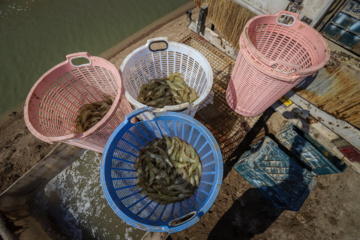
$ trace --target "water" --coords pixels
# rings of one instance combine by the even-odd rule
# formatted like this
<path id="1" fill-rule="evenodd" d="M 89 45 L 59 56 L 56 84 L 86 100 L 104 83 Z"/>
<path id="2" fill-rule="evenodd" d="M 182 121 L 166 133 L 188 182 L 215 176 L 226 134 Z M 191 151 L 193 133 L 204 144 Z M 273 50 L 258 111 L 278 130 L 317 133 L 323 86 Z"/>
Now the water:
<path id="1" fill-rule="evenodd" d="M 0 1 L 0 110 L 0 114 L 23 102 L 34 83 L 48 70 L 57 64 L 64 61 L 67 54 L 76 52 L 85 51 L 95 56 L 103 52 L 132 34 L 179 7 L 189 2 L 189 0 L 109 0 L 14 0 Z"/>
<path id="2" fill-rule="evenodd" d="M 72 163 L 69 167 L 59 174 L 46 185 L 43 190 L 35 193 L 28 202 L 30 210 L 34 216 L 44 224 L 49 226 L 52 230 L 56 232 L 56 238 L 63 239 L 123 239 L 132 240 L 141 239 L 145 232 L 139 229 L 131 227 L 115 214 L 107 202 L 101 188 L 99 168 L 101 159 L 97 153 L 91 151 L 87 151 L 78 159 Z"/>

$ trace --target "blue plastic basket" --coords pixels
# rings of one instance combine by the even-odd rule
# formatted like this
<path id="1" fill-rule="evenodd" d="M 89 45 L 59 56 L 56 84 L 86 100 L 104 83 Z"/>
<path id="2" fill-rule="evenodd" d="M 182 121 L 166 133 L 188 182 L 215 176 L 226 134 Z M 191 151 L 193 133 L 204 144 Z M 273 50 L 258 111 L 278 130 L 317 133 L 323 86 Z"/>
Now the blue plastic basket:
<path id="1" fill-rule="evenodd" d="M 191 117 L 180 113 L 172 112 L 156 113 L 154 119 L 135 123 L 129 122 L 133 117 L 150 109 L 146 107 L 134 111 L 126 116 L 125 120 L 113 133 L 107 142 L 103 152 L 100 170 L 101 185 L 106 198 L 113 211 L 121 218 L 129 224 L 135 227 L 146 231 L 157 232 L 166 232 L 173 233 L 186 229 L 199 221 L 200 217 L 205 214 L 214 202 L 219 192 L 222 183 L 223 173 L 223 162 L 221 152 L 219 146 L 210 131 L 198 121 Z M 140 149 L 154 139 L 162 138 L 165 135 L 172 137 L 176 136 L 192 145 L 198 153 L 202 164 L 202 174 L 200 184 L 191 197 L 183 201 L 165 205 L 161 205 L 142 195 L 136 185 L 136 173 L 134 169 L 134 162 L 140 151 Z"/>
<path id="2" fill-rule="evenodd" d="M 308 135 L 306 138 L 306 133 L 302 133 L 298 128 L 289 121 L 282 128 L 278 133 L 276 137 L 283 146 L 290 151 L 300 160 L 305 164 L 307 168 L 311 170 L 313 174 L 320 175 L 330 174 L 337 173 L 341 173 L 346 169 L 347 165 L 335 156 L 330 153 Z M 324 155 L 326 153 L 327 157 Z"/>
<path id="3" fill-rule="evenodd" d="M 256 188 L 277 208 L 295 211 L 299 210 L 307 198 L 317 181 L 316 177 L 304 168 L 301 167 L 279 148 L 277 144 L 269 137 L 266 137 L 261 141 L 252 146 L 251 149 L 244 153 L 234 167 L 246 180 Z"/>

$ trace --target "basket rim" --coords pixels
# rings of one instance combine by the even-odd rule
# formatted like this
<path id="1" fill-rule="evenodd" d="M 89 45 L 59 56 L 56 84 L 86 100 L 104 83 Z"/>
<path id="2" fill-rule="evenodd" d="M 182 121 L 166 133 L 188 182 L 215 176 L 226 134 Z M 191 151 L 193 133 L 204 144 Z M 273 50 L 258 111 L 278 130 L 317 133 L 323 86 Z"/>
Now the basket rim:
<path id="1" fill-rule="evenodd" d="M 116 205 L 110 194 L 109 187 L 113 187 L 108 185 L 108 181 L 111 181 L 111 177 L 105 174 L 107 167 L 107 161 L 111 161 L 112 155 L 110 154 L 110 149 L 114 139 L 123 131 L 127 131 L 133 126 L 141 122 L 139 122 L 134 124 L 127 120 L 120 124 L 110 137 L 105 146 L 100 165 L 100 179 L 103 192 L 108 203 L 115 213 L 122 219 L 132 226 L 146 231 L 157 232 L 165 232 L 172 233 L 180 231 L 193 225 L 199 220 L 201 216 L 205 214 L 213 204 L 219 193 L 222 184 L 223 174 L 223 160 L 220 148 L 213 134 L 200 122 L 185 114 L 174 112 L 162 112 L 152 120 L 145 120 L 148 121 L 164 120 L 168 117 L 174 118 L 179 118 L 193 124 L 201 129 L 210 140 L 215 157 L 215 161 L 217 161 L 219 166 L 218 170 L 215 173 L 215 178 L 213 186 L 215 186 L 212 190 L 212 194 L 207 196 L 207 197 L 203 202 L 203 206 L 199 207 L 196 217 L 183 224 L 174 227 L 168 226 L 155 226 L 148 224 L 139 222 L 123 212 L 120 207 Z"/>
<path id="2" fill-rule="evenodd" d="M 70 58 L 56 65 L 44 73 L 35 83 L 29 92 L 25 101 L 24 108 L 24 117 L 25 123 L 30 132 L 35 136 L 41 140 L 53 144 L 54 142 L 69 141 L 74 141 L 86 138 L 107 124 L 115 113 L 120 104 L 123 99 L 124 88 L 122 83 L 122 79 L 115 66 L 105 59 L 100 57 L 92 56 L 85 52 L 78 52 L 70 55 L 80 54 L 84 54 L 93 61 L 89 66 L 94 66 L 93 62 L 100 62 L 104 63 L 109 67 L 111 71 L 115 76 L 119 86 L 114 102 L 109 110 L 105 116 L 95 125 L 91 128 L 81 134 L 75 133 L 68 134 L 66 135 L 53 137 L 45 135 L 36 130 L 29 115 L 31 111 L 32 106 L 31 102 L 34 98 L 38 98 L 35 93 L 35 92 L 53 71 L 68 66 L 70 63 Z"/>
<path id="3" fill-rule="evenodd" d="M 207 81 L 208 84 L 202 95 L 191 104 L 185 103 L 174 105 L 165 106 L 162 108 L 156 108 L 156 112 L 170 111 L 174 111 L 183 110 L 187 108 L 193 108 L 201 104 L 209 94 L 212 88 L 213 84 L 213 72 L 211 66 L 209 62 L 204 55 L 202 55 L 199 51 L 192 47 L 182 43 L 171 41 L 167 41 L 168 44 L 173 47 L 190 49 L 194 54 L 196 54 L 203 60 L 207 70 L 205 71 L 209 77 Z M 144 44 L 146 45 L 141 46 L 133 51 L 125 58 L 120 67 L 119 71 L 121 76 L 126 65 L 137 53 L 142 51 L 148 48 L 148 44 Z M 141 108 L 147 106 L 137 101 L 134 97 L 130 95 L 128 90 L 126 84 L 124 84 L 124 92 L 125 96 L 129 101 L 132 104 L 137 108 Z M 148 52 L 151 53 L 151 51 Z M 163 50 L 166 51 L 168 50 Z"/>
<path id="4" fill-rule="evenodd" d="M 260 61 L 267 65 L 265 62 L 270 62 L 271 60 L 265 56 L 258 50 L 255 47 L 252 43 L 250 39 L 248 31 L 252 23 L 257 20 L 263 18 L 276 18 L 282 14 L 288 14 L 296 16 L 296 26 L 299 25 L 301 29 L 304 28 L 311 30 L 324 47 L 325 51 L 325 55 L 323 59 L 317 64 L 309 68 L 304 69 L 300 69 L 297 74 L 293 73 L 289 74 L 278 72 L 273 71 L 270 66 L 262 66 L 261 70 L 266 72 L 270 75 L 274 75 L 278 78 L 284 81 L 293 81 L 300 78 L 315 74 L 329 61 L 330 57 L 330 50 L 327 42 L 323 36 L 315 29 L 307 24 L 299 20 L 296 14 L 286 11 L 280 11 L 276 14 L 265 14 L 256 16 L 250 19 L 246 24 L 242 33 L 241 34 L 239 39 L 240 51 L 244 53 L 248 50 L 252 56 L 253 55 Z M 295 28 L 295 24 L 289 27 Z"/>

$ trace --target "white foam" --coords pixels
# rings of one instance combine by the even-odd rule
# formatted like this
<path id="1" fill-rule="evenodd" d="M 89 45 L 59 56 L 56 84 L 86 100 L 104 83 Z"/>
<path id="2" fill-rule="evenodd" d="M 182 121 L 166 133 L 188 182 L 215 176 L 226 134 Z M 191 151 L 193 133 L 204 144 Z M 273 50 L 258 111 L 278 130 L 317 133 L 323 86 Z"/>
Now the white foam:
<path id="1" fill-rule="evenodd" d="M 87 151 L 77 160 L 47 184 L 45 188 L 45 195 L 49 198 L 54 195 L 60 202 L 59 207 L 64 214 L 63 219 L 71 225 L 66 231 L 79 237 L 79 229 L 83 229 L 91 234 L 95 239 L 126 239 L 131 240 L 136 237 L 138 233 L 141 235 L 142 231 L 130 227 L 113 212 L 106 200 L 101 187 L 99 170 L 101 159 L 95 152 Z"/>
<path id="2" fill-rule="evenodd" d="M 131 228 L 126 228 L 125 231 L 125 239 L 128 240 L 133 240 L 133 238 L 128 234 L 130 233 L 134 230 Z"/>

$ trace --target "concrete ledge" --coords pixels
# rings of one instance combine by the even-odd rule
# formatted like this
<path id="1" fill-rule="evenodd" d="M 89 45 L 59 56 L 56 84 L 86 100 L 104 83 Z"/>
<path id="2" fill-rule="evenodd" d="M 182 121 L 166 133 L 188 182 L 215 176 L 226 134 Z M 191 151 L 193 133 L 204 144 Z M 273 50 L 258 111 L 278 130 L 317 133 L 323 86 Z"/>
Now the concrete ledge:
<path id="1" fill-rule="evenodd" d="M 196 6 L 193 1 L 190 2 L 177 9 L 173 11 L 161 18 L 148 25 L 142 29 L 112 47 L 98 56 L 108 60 L 112 58 L 117 55 L 125 49 L 137 42 L 144 39 L 146 37 L 151 33 L 157 30 L 166 24 L 184 15 L 185 15 L 186 11 L 190 9 L 191 10 L 195 8 Z"/>
<path id="2" fill-rule="evenodd" d="M 22 208 L 26 202 L 27 199 L 30 194 L 39 187 L 43 186 L 47 183 L 54 177 L 62 171 L 83 154 L 85 150 L 80 148 L 63 143 L 58 143 L 56 147 L 36 165 L 14 183 L 0 195 L 0 211 L 7 213 L 15 211 Z"/>

